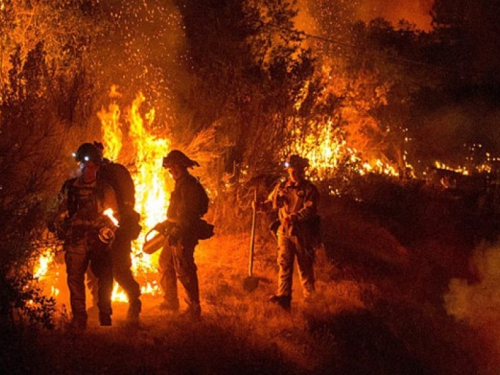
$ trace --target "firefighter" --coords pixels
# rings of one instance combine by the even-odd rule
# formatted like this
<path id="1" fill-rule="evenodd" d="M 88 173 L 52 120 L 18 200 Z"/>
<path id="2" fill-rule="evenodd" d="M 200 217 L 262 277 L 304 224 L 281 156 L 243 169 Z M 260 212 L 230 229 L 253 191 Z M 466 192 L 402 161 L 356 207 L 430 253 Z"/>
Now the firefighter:
<path id="1" fill-rule="evenodd" d="M 131 322 L 137 322 L 141 311 L 142 305 L 140 298 L 141 293 L 139 283 L 135 280 L 131 269 L 132 263 L 131 259 L 132 247 L 132 241 L 138 237 L 142 228 L 139 224 L 140 216 L 134 209 L 135 205 L 135 187 L 134 182 L 127 168 L 119 163 L 112 162 L 108 159 L 102 157 L 104 148 L 102 143 L 94 142 L 93 144 L 100 153 L 102 160 L 103 160 L 98 172 L 98 178 L 111 186 L 115 191 L 120 219 L 119 226 L 115 232 L 115 238 L 111 245 L 111 250 L 113 273 L 113 277 L 125 292 L 128 298 L 129 306 L 127 314 L 127 319 Z M 88 285 L 95 301 L 97 298 L 97 288 L 95 276 L 90 271 L 87 278 L 89 278 Z"/>
<path id="2" fill-rule="evenodd" d="M 98 281 L 98 298 L 99 320 L 101 326 L 110 326 L 112 313 L 111 300 L 113 284 L 111 256 L 109 250 L 110 243 L 114 236 L 114 224 L 108 217 L 104 215 L 104 211 L 109 208 L 117 213 L 117 203 L 115 193 L 111 186 L 97 178 L 98 171 L 102 163 L 101 155 L 91 143 L 83 143 L 74 155 L 76 161 L 80 163 L 80 176 L 65 181 L 59 195 L 59 210 L 50 227 L 64 243 L 65 258 L 72 316 L 71 329 L 79 333 L 86 329 L 87 321 L 85 286 L 85 273 L 89 264 Z"/>
<path id="3" fill-rule="evenodd" d="M 305 300 L 310 300 L 315 292 L 315 282 L 313 265 L 315 256 L 315 249 L 319 240 L 319 217 L 317 213 L 317 207 L 319 199 L 319 192 L 315 185 L 305 178 L 305 170 L 309 165 L 309 160 L 296 155 L 291 155 L 284 164 L 288 174 L 287 180 L 277 184 L 265 203 L 272 203 L 273 209 L 278 210 L 278 220 L 274 229 L 277 235 L 278 249 L 277 263 L 279 267 L 278 278 L 278 289 L 276 294 L 270 297 L 270 301 L 288 311 L 291 309 L 293 273 L 295 257 L 296 258 Z"/>
<path id="4" fill-rule="evenodd" d="M 197 269 L 194 258 L 194 252 L 200 238 L 199 231 L 202 216 L 208 211 L 208 198 L 204 188 L 197 179 L 189 173 L 188 169 L 199 165 L 196 161 L 192 160 L 179 150 L 172 150 L 163 160 L 163 167 L 167 169 L 175 181 L 174 189 L 171 195 L 170 202 L 167 212 L 167 221 L 156 226 L 156 230 L 163 231 L 166 235 L 166 241 L 159 258 L 159 266 L 161 277 L 160 284 L 164 293 L 164 302 L 160 305 L 160 309 L 174 312 L 179 310 L 179 302 L 177 290 L 177 279 L 185 289 L 187 297 L 186 301 L 188 306 L 185 313 L 189 318 L 198 319 L 201 313 Z"/>

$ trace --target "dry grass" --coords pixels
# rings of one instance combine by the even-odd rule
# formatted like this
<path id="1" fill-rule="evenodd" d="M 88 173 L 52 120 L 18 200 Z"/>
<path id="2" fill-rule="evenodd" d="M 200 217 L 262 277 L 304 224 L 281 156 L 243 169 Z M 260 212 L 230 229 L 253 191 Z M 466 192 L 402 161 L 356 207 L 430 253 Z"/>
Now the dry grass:
<path id="1" fill-rule="evenodd" d="M 254 270 L 254 276 L 260 280 L 257 289 L 248 293 L 242 282 L 247 276 L 249 235 L 219 236 L 200 244 L 196 254 L 199 273 L 203 312 L 202 321 L 192 322 L 158 311 L 159 297 L 143 296 L 144 308 L 140 327 L 127 326 L 125 319 L 127 304 L 114 303 L 114 326 L 107 328 L 99 327 L 94 317 L 88 330 L 82 337 L 74 337 L 65 332 L 65 322 L 60 317 L 58 329 L 13 339 L 5 347 L 1 365 L 8 373 L 137 374 L 291 374 L 495 374 L 496 338 L 486 335 L 484 331 L 448 315 L 443 302 L 443 287 L 451 278 L 453 272 L 439 271 L 443 264 L 436 265 L 436 256 L 425 257 L 426 248 L 404 247 L 389 231 L 351 208 L 338 207 L 335 221 L 327 223 L 335 237 L 328 244 L 335 247 L 319 249 L 316 268 L 318 299 L 310 305 L 304 305 L 297 279 L 295 283 L 292 313 L 287 313 L 269 304 L 267 299 L 276 289 L 275 245 L 262 232 L 257 237 Z M 363 247 L 370 247 L 363 258 Z"/>

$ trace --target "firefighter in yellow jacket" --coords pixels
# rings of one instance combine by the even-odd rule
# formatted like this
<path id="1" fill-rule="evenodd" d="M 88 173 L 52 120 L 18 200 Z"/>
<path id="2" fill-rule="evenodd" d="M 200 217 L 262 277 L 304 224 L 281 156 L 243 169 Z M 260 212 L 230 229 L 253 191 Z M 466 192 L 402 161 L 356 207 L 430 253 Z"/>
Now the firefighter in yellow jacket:
<path id="1" fill-rule="evenodd" d="M 313 265 L 315 256 L 314 252 L 319 239 L 319 217 L 317 211 L 317 207 L 319 199 L 319 192 L 315 185 L 305 178 L 305 170 L 309 164 L 308 160 L 297 155 L 291 155 L 285 164 L 288 175 L 288 180 L 278 183 L 266 201 L 272 202 L 273 209 L 278 210 L 279 224 L 276 232 L 278 241 L 278 264 L 279 268 L 277 293 L 270 298 L 270 302 L 277 304 L 288 311 L 291 307 L 293 274 L 295 258 L 297 261 L 300 281 L 302 285 L 304 298 L 309 300 L 315 291 L 315 281 Z"/>
<path id="2" fill-rule="evenodd" d="M 70 302 L 73 318 L 71 327 L 75 331 L 81 332 L 86 328 L 87 320 L 85 286 L 84 282 L 86 270 L 89 265 L 98 279 L 98 298 L 99 318 L 101 326 L 110 326 L 112 313 L 111 300 L 113 285 L 112 265 L 109 246 L 113 239 L 115 227 L 112 221 L 103 213 L 107 209 L 112 209 L 116 216 L 117 210 L 116 196 L 112 187 L 97 178 L 97 172 L 102 161 L 101 155 L 91 143 L 83 143 L 74 155 L 76 161 L 80 163 L 81 173 L 79 177 L 67 180 L 62 187 L 59 197 L 59 208 L 56 218 L 52 221 L 51 229 L 64 241 L 65 259 L 67 274 L 67 279 L 70 295 Z"/>

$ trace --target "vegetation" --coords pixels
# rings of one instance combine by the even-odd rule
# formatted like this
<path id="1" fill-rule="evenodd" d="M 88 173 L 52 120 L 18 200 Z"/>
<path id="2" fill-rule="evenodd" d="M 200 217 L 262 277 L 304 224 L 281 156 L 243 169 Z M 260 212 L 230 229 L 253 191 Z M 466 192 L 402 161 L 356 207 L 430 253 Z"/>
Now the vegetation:
<path id="1" fill-rule="evenodd" d="M 498 9 L 487 2 L 436 0 L 433 7 L 434 30 L 424 33 L 405 21 L 395 26 L 380 18 L 365 24 L 354 19 L 356 2 L 318 1 L 306 7 L 295 1 L 247 0 L 239 1 L 189 0 L 104 1 L 84 0 L 50 1 L 0 0 L 0 305 L 0 340 L 3 368 L 10 373 L 50 372 L 157 373 L 405 373 L 426 374 L 493 373 L 499 365 L 494 315 L 475 316 L 466 296 L 469 287 L 495 279 L 485 264 L 494 257 L 498 227 L 497 156 L 500 150 L 498 127 L 498 55 Z M 155 114 L 154 133 L 205 158 L 203 180 L 213 193 L 211 212 L 219 236 L 203 245 L 199 262 L 206 316 L 194 325 L 152 310 L 157 301 L 145 299 L 144 329 L 135 330 L 120 323 L 108 331 L 94 327 L 80 340 L 65 335 L 66 312 L 57 311 L 54 300 L 43 295 L 31 271 L 42 250 L 60 246 L 45 233 L 54 198 L 71 165 L 67 157 L 79 143 L 101 137 L 98 114 L 113 84 L 120 88 L 113 99 L 127 104 L 141 90 L 149 100 L 141 111 Z M 245 273 L 249 202 L 256 186 L 263 196 L 281 174 L 279 164 L 284 154 L 321 147 L 319 134 L 328 128 L 331 139 L 357 151 L 357 162 L 348 153 L 339 158 L 322 181 L 324 248 L 319 252 L 318 281 L 320 297 L 314 305 L 303 307 L 298 286 L 291 316 L 275 310 L 263 301 L 275 289 L 274 242 L 267 232 L 268 219 L 261 216 L 256 266 L 261 282 L 254 294 L 243 293 L 239 280 Z M 436 159 L 454 166 L 466 166 L 470 173 L 486 163 L 492 173 L 473 176 L 446 188 L 426 185 L 422 179 Z M 355 170 L 362 161 L 379 159 L 403 171 L 411 165 L 412 178 L 396 180 L 376 173 L 362 176 Z M 305 32 L 295 22 L 306 11 L 316 25 Z M 37 327 L 57 328 L 51 332 L 38 331 Z"/>
<path id="2" fill-rule="evenodd" d="M 366 203 L 357 203 L 349 198 L 328 198 L 323 200 L 322 211 L 325 246 L 318 250 L 316 271 L 318 299 L 309 305 L 304 303 L 299 284 L 295 279 L 292 313 L 287 313 L 268 303 L 267 298 L 276 289 L 275 245 L 270 239 L 265 215 L 260 214 L 253 276 L 259 280 L 258 288 L 250 293 L 243 287 L 247 274 L 249 234 L 220 235 L 201 243 L 196 254 L 201 286 L 203 315 L 201 321 L 193 322 L 162 312 L 158 308 L 162 298 L 145 295 L 140 328 L 126 324 L 126 303 L 114 303 L 113 328 L 98 327 L 97 316 L 91 316 L 88 332 L 78 338 L 66 332 L 68 318 L 58 314 L 54 331 L 9 341 L 5 348 L 2 366 L 12 373 L 94 372 L 105 373 L 133 373 L 142 372 L 165 373 L 276 373 L 313 374 L 337 372 L 349 374 L 365 373 L 454 374 L 470 373 L 495 374 L 498 363 L 489 331 L 498 329 L 497 324 L 476 326 L 451 315 L 444 302 L 450 280 L 466 280 L 472 284 L 485 275 L 470 268 L 469 255 L 473 248 L 473 219 L 463 203 L 449 196 L 449 192 L 414 186 L 402 186 L 378 180 L 362 193 Z M 387 194 L 397 199 L 388 200 Z"/>

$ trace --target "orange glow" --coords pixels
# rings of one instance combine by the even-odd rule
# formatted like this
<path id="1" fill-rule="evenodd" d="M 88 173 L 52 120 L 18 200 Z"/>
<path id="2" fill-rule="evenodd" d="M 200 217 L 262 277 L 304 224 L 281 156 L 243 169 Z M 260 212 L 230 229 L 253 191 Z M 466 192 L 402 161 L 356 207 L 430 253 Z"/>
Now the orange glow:
<path id="1" fill-rule="evenodd" d="M 159 253 L 149 255 L 142 253 L 142 246 L 145 241 L 145 236 L 157 223 L 165 220 L 169 197 L 166 192 L 171 190 L 172 186 L 167 186 L 168 182 L 173 183 L 162 167 L 162 159 L 170 150 L 170 141 L 154 134 L 150 130 L 154 117 L 154 110 L 150 110 L 146 115 L 141 115 L 140 109 L 145 100 L 144 96 L 140 92 L 131 106 L 122 112 L 116 103 L 110 104 L 107 110 L 103 108 L 97 115 L 101 121 L 102 141 L 104 148 L 104 157 L 122 164 L 128 168 L 135 183 L 136 191 L 136 200 L 135 209 L 141 216 L 142 231 L 137 240 L 132 243 L 132 269 L 140 285 L 142 294 L 156 295 L 161 293 L 157 280 L 158 276 L 157 265 Z M 65 281 L 55 260 L 55 250 L 48 248 L 38 258 L 34 267 L 34 278 L 44 282 L 51 296 L 56 297 L 61 293 L 57 285 Z M 116 284 L 113 291 L 113 301 L 127 302 L 127 297 L 123 290 Z M 108 209 L 103 212 L 117 227 L 119 223 L 115 217 L 112 209 Z M 120 96 L 115 86 L 110 95 L 112 99 Z"/>
<path id="2" fill-rule="evenodd" d="M 42 287 L 48 287 L 47 292 L 49 296 L 57 298 L 60 294 L 60 290 L 57 284 L 60 275 L 59 270 L 59 265 L 56 263 L 55 258 L 56 253 L 53 248 L 49 247 L 43 250 L 41 254 L 38 258 L 33 268 L 33 279 L 38 281 Z"/>
<path id="3" fill-rule="evenodd" d="M 104 156 L 127 166 L 135 183 L 136 191 L 136 200 L 135 209 L 141 216 L 141 224 L 143 229 L 138 239 L 133 242 L 132 267 L 134 273 L 140 280 L 143 294 L 159 294 L 159 289 L 157 281 L 157 255 L 147 255 L 142 253 L 142 246 L 145 241 L 145 234 L 159 222 L 165 220 L 168 198 L 167 193 L 168 189 L 166 176 L 162 167 L 162 159 L 168 152 L 170 148 L 170 142 L 166 139 L 156 136 L 149 130 L 154 120 L 154 109 L 142 116 L 140 110 L 145 98 L 140 92 L 126 113 L 125 120 L 129 127 L 127 139 L 130 143 L 125 151 L 123 143 L 124 139 L 123 125 L 120 121 L 121 111 L 116 104 L 109 105 L 109 111 L 101 110 L 98 116 L 101 120 L 104 149 Z M 126 301 L 126 297 L 121 289 L 116 285 L 112 295 L 114 301 Z M 113 97 L 117 96 L 117 92 L 113 90 Z"/>
<path id="4" fill-rule="evenodd" d="M 98 114 L 98 116 L 101 121 L 101 127 L 103 143 L 106 146 L 105 151 L 106 156 L 111 160 L 116 160 L 118 157 L 122 146 L 123 138 L 123 134 L 121 129 L 120 118 L 121 112 L 119 106 L 115 103 L 109 104 L 108 110 L 102 109 Z M 111 90 L 115 92 L 116 88 L 114 85 Z"/>
<path id="5" fill-rule="evenodd" d="M 47 274 L 48 271 L 50 266 L 54 259 L 54 253 L 51 248 L 48 248 L 39 256 L 38 261 L 34 268 L 33 277 L 35 279 L 39 279 L 43 277 Z"/>
<path id="6" fill-rule="evenodd" d="M 291 133 L 295 138 L 290 147 L 291 153 L 295 153 L 300 155 L 309 159 L 310 163 L 310 170 L 315 172 L 313 180 L 325 180 L 336 175 L 340 167 L 347 167 L 361 175 L 369 173 L 375 173 L 384 174 L 390 176 L 398 176 L 398 170 L 394 165 L 384 162 L 379 159 L 368 160 L 363 160 L 360 152 L 356 149 L 348 146 L 345 138 L 340 131 L 335 130 L 333 124 L 331 119 L 320 126 L 313 124 L 311 133 L 306 135 L 301 134 L 299 127 L 292 125 Z"/>

